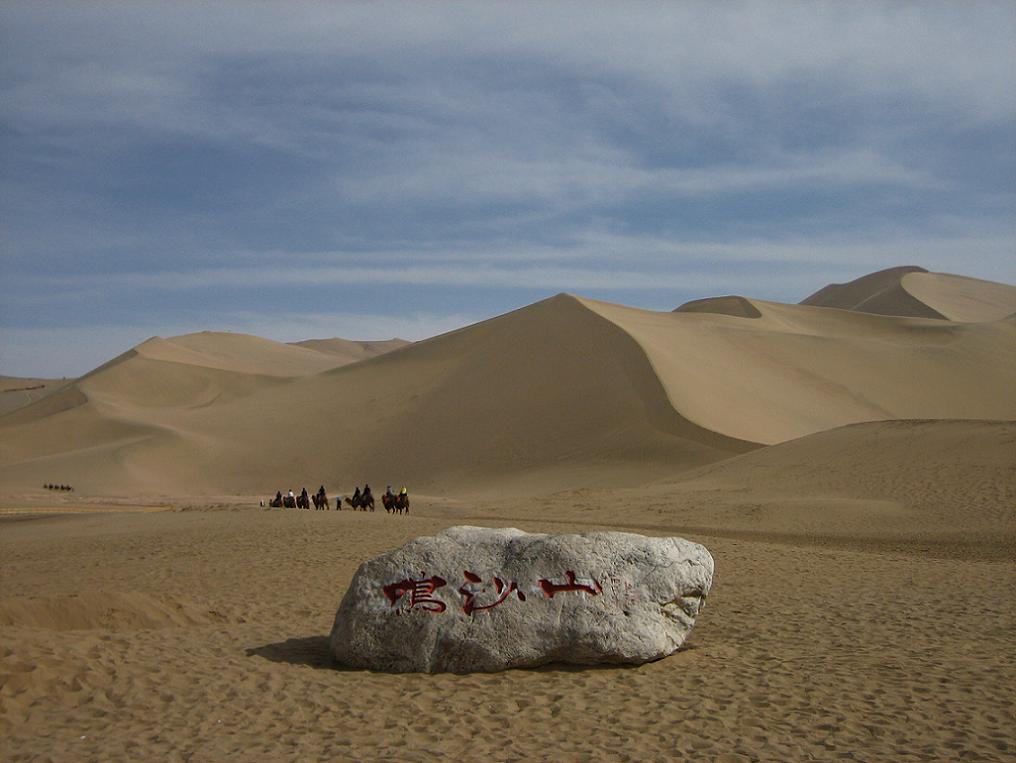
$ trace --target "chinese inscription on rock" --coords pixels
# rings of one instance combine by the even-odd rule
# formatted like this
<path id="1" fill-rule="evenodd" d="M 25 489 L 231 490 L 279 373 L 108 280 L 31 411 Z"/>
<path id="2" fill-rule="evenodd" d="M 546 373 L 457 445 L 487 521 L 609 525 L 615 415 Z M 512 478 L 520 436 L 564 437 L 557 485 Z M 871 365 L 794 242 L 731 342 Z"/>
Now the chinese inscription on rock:
<path id="1" fill-rule="evenodd" d="M 486 578 L 469 570 L 463 570 L 463 584 L 456 590 L 461 597 L 460 610 L 467 615 L 492 610 L 504 603 L 514 594 L 521 603 L 527 600 L 526 594 L 516 581 L 496 575 Z M 438 589 L 447 586 L 447 581 L 436 574 L 425 578 L 426 573 L 422 570 L 420 579 L 408 578 L 382 586 L 382 591 L 396 614 L 412 610 L 422 610 L 436 615 L 445 612 L 448 606 L 445 600 L 437 595 Z M 574 571 L 568 569 L 564 574 L 564 582 L 543 578 L 538 580 L 533 590 L 550 599 L 565 593 L 577 593 L 598 596 L 603 592 L 599 581 L 590 577 L 578 577 Z"/>

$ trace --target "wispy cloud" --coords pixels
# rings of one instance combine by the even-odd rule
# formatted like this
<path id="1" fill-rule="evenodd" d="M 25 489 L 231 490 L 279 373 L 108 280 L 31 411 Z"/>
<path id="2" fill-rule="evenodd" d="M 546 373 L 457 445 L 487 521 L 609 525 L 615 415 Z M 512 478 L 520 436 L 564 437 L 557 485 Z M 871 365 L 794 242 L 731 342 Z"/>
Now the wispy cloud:
<path id="1" fill-rule="evenodd" d="M 880 268 L 884 263 L 921 263 L 946 270 L 958 261 L 974 260 L 1004 266 L 1011 256 L 1011 240 L 1004 237 L 898 237 L 855 240 L 790 240 L 678 241 L 661 237 L 602 234 L 588 234 L 566 246 L 528 250 L 480 250 L 426 253 L 418 264 L 404 252 L 384 252 L 377 259 L 397 260 L 386 264 L 355 264 L 375 257 L 367 252 L 273 252 L 268 264 L 249 263 L 241 267 L 218 267 L 89 275 L 30 277 L 20 281 L 26 296 L 12 298 L 20 303 L 56 301 L 67 296 L 90 297 L 142 290 L 156 292 L 256 289 L 268 293 L 277 288 L 363 286 L 381 289 L 403 286 L 440 286 L 490 289 L 593 290 L 696 290 L 737 287 L 745 291 L 787 283 L 789 267 L 808 265 L 798 278 L 812 284 L 818 271 L 837 275 Z M 740 276 L 730 273 L 730 264 L 767 263 L 774 268 L 770 274 L 753 271 Z M 349 257 L 354 264 L 335 266 L 320 262 Z"/>

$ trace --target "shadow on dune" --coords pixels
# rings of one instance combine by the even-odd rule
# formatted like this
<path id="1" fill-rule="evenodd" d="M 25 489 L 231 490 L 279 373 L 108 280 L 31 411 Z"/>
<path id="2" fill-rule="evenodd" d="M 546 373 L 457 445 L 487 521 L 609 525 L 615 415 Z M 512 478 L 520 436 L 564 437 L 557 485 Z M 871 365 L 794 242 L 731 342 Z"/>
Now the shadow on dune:
<path id="1" fill-rule="evenodd" d="M 287 663 L 297 665 L 306 665 L 316 669 L 336 669 L 336 665 L 332 658 L 329 648 L 329 637 L 320 635 L 300 638 L 292 638 L 284 641 L 246 649 L 247 657 L 257 656 L 275 662 Z"/>

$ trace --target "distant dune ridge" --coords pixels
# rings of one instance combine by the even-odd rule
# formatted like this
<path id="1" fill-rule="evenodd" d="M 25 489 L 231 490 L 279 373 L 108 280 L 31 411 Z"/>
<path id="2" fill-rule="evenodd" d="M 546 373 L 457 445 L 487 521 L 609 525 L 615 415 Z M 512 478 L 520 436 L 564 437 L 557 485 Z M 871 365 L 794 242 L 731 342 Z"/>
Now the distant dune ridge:
<path id="1" fill-rule="evenodd" d="M 358 362 L 408 345 L 409 341 L 396 338 L 384 341 L 353 341 L 339 338 L 306 340 L 290 344 L 336 356 L 344 363 Z"/>
<path id="2" fill-rule="evenodd" d="M 836 308 L 883 315 L 935 318 L 966 322 L 994 321 L 1016 313 L 1016 290 L 1013 286 L 955 275 L 931 273 L 917 266 L 902 266 L 888 269 L 867 275 L 845 284 L 830 284 L 803 300 L 800 304 Z"/>
<path id="3" fill-rule="evenodd" d="M 9 489 L 36 487 L 47 481 L 72 482 L 79 491 L 103 494 L 199 495 L 220 492 L 272 492 L 280 488 L 402 479 L 433 490 L 483 489 L 498 485 L 535 492 L 571 484 L 636 485 L 756 449 L 858 422 L 898 419 L 1016 420 L 1016 287 L 904 267 L 881 271 L 843 285 L 828 285 L 797 306 L 731 296 L 696 301 L 662 313 L 562 295 L 423 342 L 352 342 L 334 339 L 284 344 L 247 335 L 206 332 L 167 339 L 152 338 L 64 387 L 0 416 L 0 482 Z"/>
<path id="4" fill-rule="evenodd" d="M 39 400 L 66 385 L 70 381 L 66 379 L 29 378 L 0 376 L 0 416 Z"/>

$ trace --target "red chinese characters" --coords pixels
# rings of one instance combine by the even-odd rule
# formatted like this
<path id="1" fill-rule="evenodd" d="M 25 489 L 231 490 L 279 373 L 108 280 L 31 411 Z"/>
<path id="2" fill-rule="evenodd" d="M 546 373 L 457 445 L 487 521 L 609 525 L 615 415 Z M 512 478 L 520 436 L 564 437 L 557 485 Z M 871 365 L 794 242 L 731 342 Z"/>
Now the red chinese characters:
<path id="1" fill-rule="evenodd" d="M 464 598 L 463 611 L 467 616 L 478 611 L 491 610 L 504 602 L 513 591 L 521 602 L 526 600 L 525 594 L 519 590 L 515 581 L 506 585 L 501 578 L 494 576 L 492 580 L 495 591 L 492 595 L 498 597 L 493 601 L 486 604 L 477 603 L 477 598 L 488 592 L 486 586 L 479 585 L 482 581 L 481 577 L 469 571 L 463 571 L 466 582 L 457 590 Z"/>
<path id="2" fill-rule="evenodd" d="M 599 582 L 591 578 L 577 578 L 575 572 L 570 570 L 565 573 L 566 583 L 556 583 L 550 580 L 542 579 L 538 583 L 547 598 L 553 598 L 557 593 L 572 592 L 584 592 L 596 596 L 603 592 Z"/>
<path id="3" fill-rule="evenodd" d="M 409 605 L 405 609 L 417 608 L 437 614 L 446 611 L 446 604 L 434 594 L 438 589 L 446 585 L 446 580 L 436 575 L 429 578 L 417 580 L 408 578 L 396 583 L 389 584 L 383 587 L 383 592 L 394 608 L 405 595 L 409 593 Z"/>
<path id="4" fill-rule="evenodd" d="M 448 606 L 437 594 L 437 590 L 447 585 L 447 580 L 437 575 L 422 577 L 427 573 L 421 572 L 421 579 L 409 578 L 381 587 L 396 614 L 411 610 L 422 610 L 436 615 L 445 612 Z M 467 615 L 492 610 L 504 603 L 514 593 L 521 602 L 526 602 L 526 595 L 515 580 L 507 582 L 501 576 L 492 576 L 487 583 L 480 575 L 466 569 L 463 573 L 464 583 L 456 590 L 462 597 L 462 612 Z M 599 581 L 593 578 L 579 578 L 573 570 L 567 570 L 564 583 L 548 579 L 539 579 L 538 586 L 546 598 L 553 598 L 557 594 L 575 592 L 598 597 L 603 591 Z"/>

